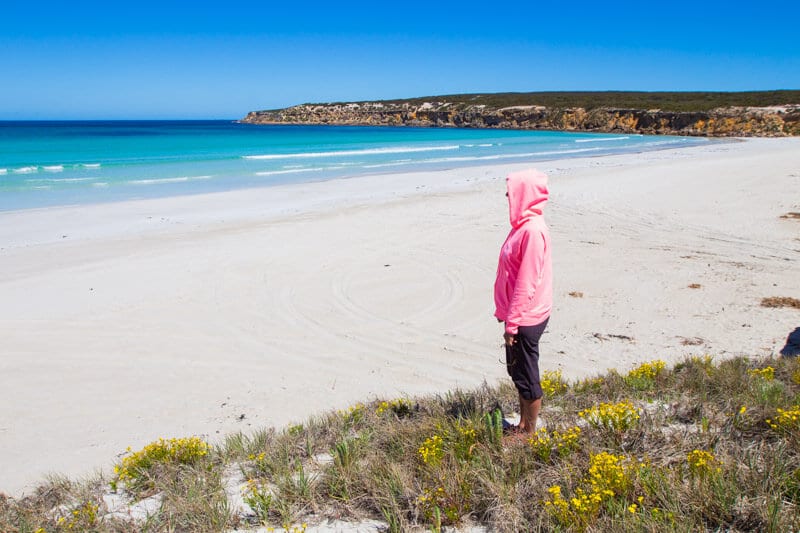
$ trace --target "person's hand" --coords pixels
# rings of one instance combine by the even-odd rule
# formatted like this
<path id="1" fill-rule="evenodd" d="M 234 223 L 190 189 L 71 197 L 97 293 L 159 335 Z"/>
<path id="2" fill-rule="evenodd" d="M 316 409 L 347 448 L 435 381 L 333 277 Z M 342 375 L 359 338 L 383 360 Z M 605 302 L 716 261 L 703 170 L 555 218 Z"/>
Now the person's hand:
<path id="1" fill-rule="evenodd" d="M 516 340 L 516 336 L 507 332 L 505 332 L 503 336 L 504 338 L 505 344 L 508 346 L 512 346 L 515 344 Z"/>

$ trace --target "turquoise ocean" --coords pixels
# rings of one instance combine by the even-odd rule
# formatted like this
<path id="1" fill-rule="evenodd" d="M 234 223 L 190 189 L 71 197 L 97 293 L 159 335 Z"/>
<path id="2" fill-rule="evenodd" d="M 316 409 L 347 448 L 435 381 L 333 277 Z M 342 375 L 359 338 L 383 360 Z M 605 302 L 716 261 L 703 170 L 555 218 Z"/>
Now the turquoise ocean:
<path id="1" fill-rule="evenodd" d="M 707 143 L 706 139 L 681 137 L 474 129 L 259 125 L 242 124 L 231 121 L 82 121 L 78 122 L 0 122 L 0 211 L 183 195 L 335 179 L 365 175 L 464 167 L 497 163 L 537 161 L 646 151 Z"/>

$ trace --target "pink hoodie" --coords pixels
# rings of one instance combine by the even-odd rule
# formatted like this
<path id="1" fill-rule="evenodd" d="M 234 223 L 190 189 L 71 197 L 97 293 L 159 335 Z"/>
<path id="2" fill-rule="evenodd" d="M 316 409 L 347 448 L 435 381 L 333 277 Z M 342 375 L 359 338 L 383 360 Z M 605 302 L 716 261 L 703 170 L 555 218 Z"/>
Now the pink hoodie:
<path id="1" fill-rule="evenodd" d="M 538 170 L 531 169 L 509 174 L 506 179 L 510 221 L 512 228 L 501 249 L 494 289 L 494 296 L 496 308 L 495 317 L 505 322 L 506 333 L 517 335 L 518 326 L 530 326 L 539 324 L 549 317 L 552 306 L 552 271 L 550 238 L 543 214 L 543 209 L 548 199 L 547 176 Z"/>

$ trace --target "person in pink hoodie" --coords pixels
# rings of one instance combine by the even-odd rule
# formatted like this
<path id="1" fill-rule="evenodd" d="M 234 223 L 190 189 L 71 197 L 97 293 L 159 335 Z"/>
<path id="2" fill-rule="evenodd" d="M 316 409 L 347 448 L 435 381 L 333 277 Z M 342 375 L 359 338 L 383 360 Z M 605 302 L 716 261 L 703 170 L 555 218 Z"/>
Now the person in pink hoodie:
<path id="1" fill-rule="evenodd" d="M 531 433 L 535 431 L 543 394 L 540 383 L 539 360 L 539 340 L 546 327 L 552 309 L 552 271 L 550 235 L 542 212 L 548 200 L 547 175 L 537 170 L 531 169 L 509 174 L 506 179 L 511 229 L 501 249 L 494 288 L 495 317 L 505 325 L 504 335 L 507 369 L 519 393 L 521 420 L 515 430 L 522 433 Z"/>

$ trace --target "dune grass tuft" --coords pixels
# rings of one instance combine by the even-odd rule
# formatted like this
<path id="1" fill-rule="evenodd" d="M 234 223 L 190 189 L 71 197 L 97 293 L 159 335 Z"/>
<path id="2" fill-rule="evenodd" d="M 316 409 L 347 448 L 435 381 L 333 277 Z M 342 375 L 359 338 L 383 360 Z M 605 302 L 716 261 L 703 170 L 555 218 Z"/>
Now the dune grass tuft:
<path id="1" fill-rule="evenodd" d="M 766 297 L 762 299 L 761 304 L 762 307 L 774 308 L 787 307 L 798 309 L 800 309 L 800 299 L 795 298 L 791 297 Z"/>

